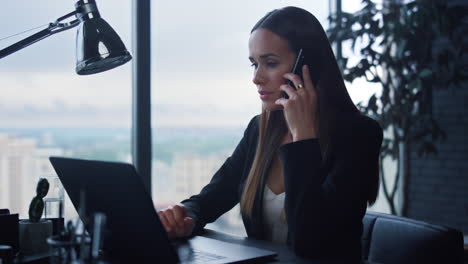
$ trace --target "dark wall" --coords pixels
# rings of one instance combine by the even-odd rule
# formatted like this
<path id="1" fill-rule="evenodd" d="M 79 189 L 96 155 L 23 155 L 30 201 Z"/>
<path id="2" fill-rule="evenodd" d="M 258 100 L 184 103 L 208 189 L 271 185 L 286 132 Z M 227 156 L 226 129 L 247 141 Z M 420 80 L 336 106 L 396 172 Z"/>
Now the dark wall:
<path id="1" fill-rule="evenodd" d="M 433 96 L 433 112 L 437 121 L 447 134 L 447 138 L 444 143 L 437 144 L 438 156 L 432 156 L 420 158 L 413 152 L 411 156 L 411 174 L 408 184 L 408 216 L 412 218 L 453 227 L 458 229 L 468 235 L 468 87 L 434 91 Z"/>

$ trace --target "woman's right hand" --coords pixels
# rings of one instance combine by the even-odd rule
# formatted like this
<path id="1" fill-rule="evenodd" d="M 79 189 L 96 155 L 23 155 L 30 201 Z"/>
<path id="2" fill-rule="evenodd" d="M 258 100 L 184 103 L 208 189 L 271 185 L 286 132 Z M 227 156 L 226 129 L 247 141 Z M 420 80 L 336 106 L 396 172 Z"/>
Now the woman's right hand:
<path id="1" fill-rule="evenodd" d="M 170 239 L 186 237 L 190 236 L 195 226 L 195 222 L 194 222 L 193 218 L 189 217 L 187 208 L 181 204 L 177 204 L 164 209 L 158 211 L 159 217 Z"/>

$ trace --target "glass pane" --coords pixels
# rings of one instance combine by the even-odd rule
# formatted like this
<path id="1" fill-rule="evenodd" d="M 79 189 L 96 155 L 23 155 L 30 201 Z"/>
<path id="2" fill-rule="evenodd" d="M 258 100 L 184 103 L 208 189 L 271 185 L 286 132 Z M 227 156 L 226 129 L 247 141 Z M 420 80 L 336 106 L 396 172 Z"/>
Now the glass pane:
<path id="1" fill-rule="evenodd" d="M 346 85 L 350 95 L 355 104 L 361 102 L 366 106 L 369 99 L 374 93 L 378 95 L 381 93 L 381 88 L 379 84 L 369 82 L 368 83 L 364 77 L 355 79 L 352 83 L 347 82 Z M 360 56 L 359 49 L 367 45 L 360 42 L 361 41 L 356 41 L 354 53 L 351 47 L 351 41 L 343 42 L 342 49 L 343 47 L 343 56 L 348 58 L 348 66 L 355 65 L 360 61 Z M 370 210 L 379 212 L 390 213 L 390 209 L 383 192 L 382 184 L 381 183 L 379 194 L 375 203 L 370 208 Z M 396 163 L 389 159 L 384 160 L 384 170 L 386 177 L 387 186 L 394 182 L 394 177 L 396 170 Z M 346 1 L 342 1 L 342 8 L 344 12 L 353 13 L 358 11 L 364 7 L 364 5 L 361 0 L 348 0 Z M 380 6 L 383 1 L 372 1 Z"/>
<path id="2" fill-rule="evenodd" d="M 251 82 L 252 72 L 248 58 L 248 40 L 251 29 L 258 20 L 271 10 L 290 5 L 302 7 L 310 11 L 326 26 L 328 13 L 328 1 L 224 1 L 152 1 L 152 93 L 152 117 L 154 150 L 153 163 L 153 195 L 158 209 L 177 203 L 191 195 L 196 194 L 208 183 L 215 172 L 232 152 L 240 139 L 250 119 L 255 115 L 260 113 L 261 107 L 255 85 Z M 235 234 L 245 235 L 238 206 L 217 221 L 211 228 Z"/>
<path id="3" fill-rule="evenodd" d="M 379 93 L 380 91 L 379 86 L 376 84 L 368 82 L 363 78 L 357 78 L 352 83 L 346 82 L 346 84 L 349 93 L 352 99 L 355 104 L 362 102 L 366 105 L 370 97 L 375 93 Z M 343 57 L 348 58 L 348 66 L 355 65 L 360 61 L 359 53 L 359 49 L 364 46 L 360 41 L 356 41 L 354 53 L 351 46 L 351 41 L 345 41 L 342 45 L 342 51 Z M 361 0 L 348 0 L 346 1 L 342 1 L 342 8 L 343 12 L 352 13 L 356 12 L 365 6 L 364 5 Z M 382 1 L 372 1 L 379 4 Z"/>
<path id="4" fill-rule="evenodd" d="M 131 62 L 113 70 L 94 75 L 80 76 L 75 73 L 75 45 L 76 27 L 45 39 L 0 60 L 0 85 L 1 89 L 0 106 L 0 193 L 0 208 L 8 208 L 14 213 L 19 213 L 21 218 L 27 218 L 29 205 L 34 196 L 38 178 L 54 175 L 54 171 L 47 158 L 52 155 L 107 160 L 130 161 L 131 91 Z M 74 10 L 74 2 L 52 0 L 36 1 L 19 0 L 3 2 L 0 11 L 0 44 L 2 49 L 45 28 L 49 23 Z M 99 0 L 98 7 L 102 16 L 120 36 L 129 50 L 131 50 L 131 1 Z M 65 204 L 65 215 L 67 219 L 76 217 L 76 212 L 68 200 Z M 8 39 L 3 38 L 32 28 L 35 29 Z"/>

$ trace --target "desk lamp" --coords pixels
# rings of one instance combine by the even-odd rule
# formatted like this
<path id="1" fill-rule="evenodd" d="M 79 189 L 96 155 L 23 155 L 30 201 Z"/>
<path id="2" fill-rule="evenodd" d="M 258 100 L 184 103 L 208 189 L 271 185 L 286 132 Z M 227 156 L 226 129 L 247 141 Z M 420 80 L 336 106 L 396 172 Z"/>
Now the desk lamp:
<path id="1" fill-rule="evenodd" d="M 121 65 L 129 61 L 132 57 L 128 51 L 120 38 L 108 23 L 100 16 L 95 0 L 80 0 L 75 3 L 75 11 L 58 18 L 55 22 L 50 23 L 47 28 L 32 35 L 0 51 L 0 59 L 56 33 L 75 27 L 79 25 L 76 40 L 76 72 L 80 75 L 87 75 L 106 71 Z M 67 22 L 62 22 L 73 16 L 77 19 Z"/>

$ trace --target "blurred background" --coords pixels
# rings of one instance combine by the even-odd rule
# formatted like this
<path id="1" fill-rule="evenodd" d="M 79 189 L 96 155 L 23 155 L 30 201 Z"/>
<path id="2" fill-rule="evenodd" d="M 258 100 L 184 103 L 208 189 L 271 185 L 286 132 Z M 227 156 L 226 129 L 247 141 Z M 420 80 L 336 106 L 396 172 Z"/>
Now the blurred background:
<path id="1" fill-rule="evenodd" d="M 354 102 L 361 105 L 364 112 L 379 120 L 384 110 L 372 111 L 369 106 L 381 107 L 382 82 L 371 82 L 365 73 L 360 75 L 351 69 L 362 61 L 366 42 L 351 43 L 356 36 L 344 30 L 360 30 L 345 23 L 330 22 L 329 16 L 338 14 L 342 17 L 363 10 L 370 1 L 351 0 L 343 1 L 294 1 L 290 0 L 234 1 L 151 1 L 151 113 L 152 133 L 151 190 L 156 207 L 161 208 L 178 202 L 199 192 L 234 149 L 250 119 L 260 112 L 260 104 L 252 78 L 247 46 L 250 30 L 257 20 L 273 9 L 291 5 L 306 9 L 316 16 L 330 35 L 334 34 L 333 44 L 347 79 L 347 88 Z M 0 61 L 0 208 L 7 208 L 25 218 L 39 178 L 54 174 L 47 158 L 52 155 L 115 161 L 132 162 L 132 64 L 128 63 L 111 71 L 89 76 L 77 76 L 74 71 L 75 55 L 75 30 L 70 30 L 39 42 Z M 377 202 L 370 210 L 398 214 L 453 227 L 468 233 L 468 144 L 465 137 L 468 127 L 467 109 L 468 95 L 465 83 L 434 90 L 430 96 L 432 115 L 446 135 L 445 140 L 438 138 L 428 140 L 437 150 L 437 156 L 426 149 L 423 156 L 407 142 L 407 159 L 395 152 L 400 145 L 387 145 L 389 154 L 382 158 L 382 169 L 386 190 L 382 189 Z M 0 49 L 45 28 L 48 23 L 73 10 L 74 1 L 48 0 L 40 1 L 18 0 L 5 2 L 0 12 Z M 133 48 L 132 33 L 132 1 L 98 0 L 100 13 L 118 33 L 130 52 Z M 238 206 L 209 226 L 232 234 L 245 235 Z M 76 218 L 76 212 L 67 199 L 65 205 L 65 218 Z M 385 137 L 392 143 L 396 137 L 390 123 Z M 403 167 L 401 160 L 410 161 L 412 167 Z M 37 29 L 11 37 L 7 37 L 33 28 Z M 383 7 L 382 1 L 374 1 L 377 7 Z M 386 67 L 374 69 L 382 74 Z"/>

